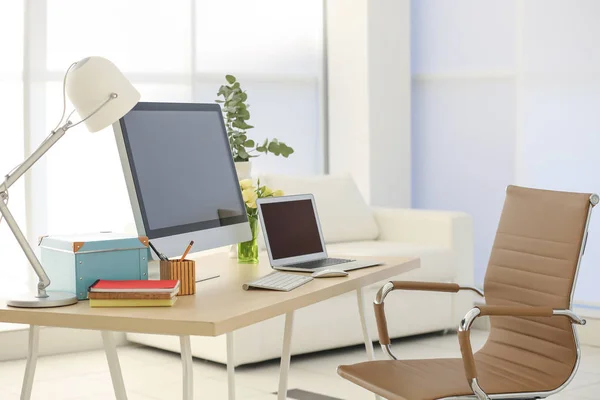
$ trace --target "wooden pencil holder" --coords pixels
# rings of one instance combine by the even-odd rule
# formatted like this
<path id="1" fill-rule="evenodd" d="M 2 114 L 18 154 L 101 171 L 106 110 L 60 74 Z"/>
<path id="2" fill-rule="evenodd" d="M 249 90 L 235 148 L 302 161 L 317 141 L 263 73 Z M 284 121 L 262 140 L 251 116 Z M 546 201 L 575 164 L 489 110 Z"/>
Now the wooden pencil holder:
<path id="1" fill-rule="evenodd" d="M 182 261 L 178 260 L 172 260 L 160 261 L 160 280 L 180 280 L 180 289 L 177 296 L 192 295 L 196 293 L 195 270 L 195 261 L 186 259 Z"/>

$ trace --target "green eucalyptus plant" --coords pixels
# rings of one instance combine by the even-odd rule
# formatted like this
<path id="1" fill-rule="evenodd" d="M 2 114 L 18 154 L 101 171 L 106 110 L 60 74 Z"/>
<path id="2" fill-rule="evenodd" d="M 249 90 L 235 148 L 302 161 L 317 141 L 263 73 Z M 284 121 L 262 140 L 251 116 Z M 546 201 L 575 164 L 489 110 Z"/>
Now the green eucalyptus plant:
<path id="1" fill-rule="evenodd" d="M 246 102 L 248 97 L 245 91 L 241 89 L 240 84 L 233 75 L 225 75 L 228 85 L 222 85 L 217 93 L 223 99 L 217 99 L 216 103 L 222 103 L 223 114 L 233 158 L 235 162 L 244 162 L 263 153 L 271 153 L 277 156 L 282 156 L 286 158 L 294 152 L 292 148 L 281 142 L 276 139 L 269 140 L 267 137 L 262 144 L 255 143 L 255 141 L 248 138 L 247 131 L 255 127 L 246 123 L 250 118 L 250 114 L 248 110 L 249 106 Z"/>

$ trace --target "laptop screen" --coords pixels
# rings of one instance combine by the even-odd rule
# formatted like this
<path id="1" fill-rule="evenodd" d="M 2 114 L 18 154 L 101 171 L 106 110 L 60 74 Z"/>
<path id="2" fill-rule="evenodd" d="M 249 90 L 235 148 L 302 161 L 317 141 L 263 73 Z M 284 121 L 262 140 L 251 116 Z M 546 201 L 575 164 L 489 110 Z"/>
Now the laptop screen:
<path id="1" fill-rule="evenodd" d="M 260 206 L 263 218 L 265 233 L 267 234 L 273 259 L 275 260 L 311 254 L 320 253 L 324 251 L 321 240 L 312 202 L 309 198 L 300 200 L 295 200 L 270 203 L 265 203 Z"/>

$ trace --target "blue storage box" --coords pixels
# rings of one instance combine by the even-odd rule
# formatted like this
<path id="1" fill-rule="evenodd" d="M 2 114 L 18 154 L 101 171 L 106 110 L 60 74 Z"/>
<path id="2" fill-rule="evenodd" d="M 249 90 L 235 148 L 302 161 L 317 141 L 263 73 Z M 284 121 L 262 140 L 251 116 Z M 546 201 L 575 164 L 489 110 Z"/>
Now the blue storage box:
<path id="1" fill-rule="evenodd" d="M 87 290 L 97 279 L 118 280 L 148 280 L 148 238 L 110 233 L 61 236 L 45 236 L 41 238 L 39 244 L 41 248 L 41 262 L 51 281 L 48 291 L 62 291 L 75 293 L 79 300 L 87 299 Z"/>

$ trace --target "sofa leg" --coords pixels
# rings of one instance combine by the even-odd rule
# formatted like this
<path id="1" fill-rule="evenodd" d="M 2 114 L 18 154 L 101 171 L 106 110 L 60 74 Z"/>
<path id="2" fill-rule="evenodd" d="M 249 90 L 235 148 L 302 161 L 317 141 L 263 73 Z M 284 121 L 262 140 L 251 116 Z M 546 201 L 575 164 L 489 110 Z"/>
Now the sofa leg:
<path id="1" fill-rule="evenodd" d="M 357 300 L 359 313 L 365 345 L 368 360 L 371 361 L 375 360 L 373 343 L 371 339 L 368 331 L 368 327 L 366 321 L 366 301 L 363 288 L 356 289 L 357 296 Z M 381 396 L 375 395 L 375 400 L 381 400 Z"/>

